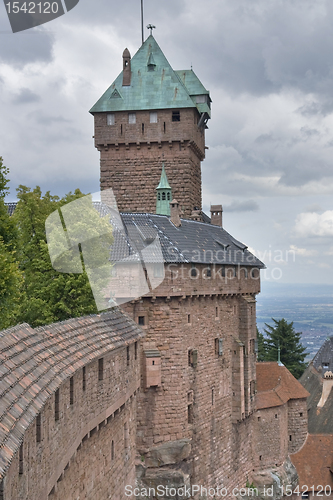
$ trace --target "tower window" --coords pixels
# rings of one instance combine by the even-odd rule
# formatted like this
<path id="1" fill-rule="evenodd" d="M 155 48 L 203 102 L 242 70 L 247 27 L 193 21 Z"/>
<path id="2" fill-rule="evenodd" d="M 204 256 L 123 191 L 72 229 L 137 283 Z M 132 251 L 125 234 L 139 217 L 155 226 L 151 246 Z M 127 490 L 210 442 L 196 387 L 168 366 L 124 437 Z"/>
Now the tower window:
<path id="1" fill-rule="evenodd" d="M 180 112 L 178 111 L 173 111 L 172 114 L 172 121 L 175 122 L 179 122 L 180 120 Z"/>
<path id="2" fill-rule="evenodd" d="M 161 194 L 159 191 L 158 195 L 158 199 L 160 202 L 161 198 Z"/>
<path id="3" fill-rule="evenodd" d="M 188 406 L 188 423 L 191 424 L 193 423 L 193 405 L 191 404 L 189 405 Z"/>
<path id="4" fill-rule="evenodd" d="M 41 442 L 41 414 L 39 413 L 36 418 L 36 441 L 37 443 Z"/>
<path id="5" fill-rule="evenodd" d="M 130 364 L 130 348 L 131 347 L 127 346 L 127 366 L 131 365 Z"/>
<path id="6" fill-rule="evenodd" d="M 137 359 L 137 354 L 138 348 L 137 350 L 138 345 L 138 342 L 135 342 L 134 347 L 134 356 L 136 361 Z"/>
<path id="7" fill-rule="evenodd" d="M 164 130 L 164 134 L 166 131 L 166 125 L 165 121 L 163 126 Z"/>
<path id="8" fill-rule="evenodd" d="M 210 279 L 211 275 L 211 268 L 209 267 L 207 267 L 206 273 L 206 277 L 209 277 Z"/>
<path id="9" fill-rule="evenodd" d="M 138 323 L 140 326 L 144 326 L 145 324 L 145 316 L 138 316 Z"/>
<path id="10" fill-rule="evenodd" d="M 55 393 L 55 421 L 58 421 L 59 419 L 59 415 L 60 397 L 60 392 L 58 388 Z"/>
<path id="11" fill-rule="evenodd" d="M 23 443 L 22 443 L 19 449 L 19 474 L 22 475 L 23 473 Z"/>
<path id="12" fill-rule="evenodd" d="M 130 124 L 135 124 L 136 122 L 136 113 L 129 113 L 128 117 L 129 123 Z"/>
<path id="13" fill-rule="evenodd" d="M 98 361 L 98 379 L 99 381 L 103 380 L 104 364 L 104 359 L 102 358 L 101 357 Z"/>
<path id="14" fill-rule="evenodd" d="M 144 134 L 144 123 L 142 123 L 142 134 Z"/>
<path id="15" fill-rule="evenodd" d="M 111 460 L 114 460 L 115 455 L 114 450 L 114 442 L 112 439 L 111 448 Z"/>
<path id="16" fill-rule="evenodd" d="M 83 367 L 82 376 L 82 390 L 85 391 L 86 389 L 86 367 Z"/>
<path id="17" fill-rule="evenodd" d="M 197 270 L 194 263 L 193 265 L 192 263 L 191 272 L 191 277 L 197 277 Z"/>
<path id="18" fill-rule="evenodd" d="M 150 112 L 150 123 L 157 123 L 157 112 Z"/>
<path id="19" fill-rule="evenodd" d="M 167 200 L 170 201 L 171 199 L 170 192 L 168 192 L 167 195 Z"/>
<path id="20" fill-rule="evenodd" d="M 166 193 L 164 192 L 162 192 L 162 199 L 163 201 L 166 200 Z"/>
<path id="21" fill-rule="evenodd" d="M 70 405 L 73 405 L 74 403 L 74 377 L 71 377 L 70 380 Z"/>
<path id="22" fill-rule="evenodd" d="M 112 126 L 110 125 L 115 125 L 115 115 L 113 114 L 107 114 L 107 125 Z"/>

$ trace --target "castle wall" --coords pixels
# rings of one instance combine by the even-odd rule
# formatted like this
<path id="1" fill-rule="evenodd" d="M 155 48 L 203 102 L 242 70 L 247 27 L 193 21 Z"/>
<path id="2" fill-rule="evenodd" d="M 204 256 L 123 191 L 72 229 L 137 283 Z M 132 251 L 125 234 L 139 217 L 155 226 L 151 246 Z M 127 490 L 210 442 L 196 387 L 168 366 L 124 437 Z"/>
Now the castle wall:
<path id="1" fill-rule="evenodd" d="M 288 449 L 289 453 L 296 453 L 302 447 L 305 442 L 307 436 L 308 424 L 308 420 L 306 398 L 302 399 L 292 399 L 288 401 L 288 435 L 289 439 L 288 444 Z"/>
<path id="2" fill-rule="evenodd" d="M 288 454 L 288 403 L 276 407 L 261 409 L 257 411 L 254 417 L 254 466 L 256 470 L 265 469 L 282 465 Z"/>
<path id="3" fill-rule="evenodd" d="M 37 417 L 32 423 L 25 434 L 22 448 L 16 454 L 6 475 L 4 483 L 5 500 L 27 499 L 32 500 L 60 499 L 75 500 L 84 493 L 84 499 L 103 500 L 117 494 L 121 497 L 126 484 L 134 479 L 136 395 L 139 385 L 139 350 L 138 343 L 133 343 L 127 347 L 122 347 L 103 357 L 103 367 L 97 359 L 85 367 L 85 388 L 82 368 L 73 374 L 73 385 L 71 390 L 70 377 L 59 387 L 59 412 L 56 419 L 56 393 L 52 395 L 41 412 L 40 431 L 40 442 L 37 442 Z"/>

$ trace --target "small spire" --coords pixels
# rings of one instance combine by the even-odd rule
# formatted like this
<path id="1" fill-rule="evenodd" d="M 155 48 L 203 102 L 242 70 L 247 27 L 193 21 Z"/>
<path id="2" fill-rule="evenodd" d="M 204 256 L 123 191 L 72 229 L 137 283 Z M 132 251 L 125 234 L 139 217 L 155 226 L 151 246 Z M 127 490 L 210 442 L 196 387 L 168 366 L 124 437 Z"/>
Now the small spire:
<path id="1" fill-rule="evenodd" d="M 278 339 L 278 365 L 280 366 L 284 366 L 282 362 L 281 363 L 280 354 L 280 342 Z"/>
<path id="2" fill-rule="evenodd" d="M 156 206 L 156 214 L 161 215 L 165 215 L 170 216 L 170 203 L 172 199 L 172 194 L 171 187 L 169 184 L 165 170 L 164 161 L 162 164 L 162 171 L 160 180 L 159 184 L 156 189 L 157 193 Z"/>

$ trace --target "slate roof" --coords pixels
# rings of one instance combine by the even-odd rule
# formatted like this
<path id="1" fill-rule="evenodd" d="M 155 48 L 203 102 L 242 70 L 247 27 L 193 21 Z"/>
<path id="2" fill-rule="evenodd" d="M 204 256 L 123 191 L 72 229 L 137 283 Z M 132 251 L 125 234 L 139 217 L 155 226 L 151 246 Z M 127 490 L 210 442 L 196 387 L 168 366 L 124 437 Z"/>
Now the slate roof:
<path id="1" fill-rule="evenodd" d="M 323 376 L 326 371 L 333 371 L 333 336 L 326 339 L 318 351 L 313 360 L 313 365 L 319 372 L 320 370 Z"/>
<path id="2" fill-rule="evenodd" d="M 170 65 L 153 36 L 150 35 L 131 59 L 131 84 L 127 86 L 122 86 L 123 76 L 123 71 L 91 109 L 89 113 L 105 112 L 184 108 L 191 108 L 196 107 L 200 113 L 206 112 L 210 117 L 209 93 L 203 86 L 193 71 L 175 72 Z M 196 97 L 199 93 L 207 96 L 208 103 L 196 104 Z M 153 59 L 155 65 L 153 71 L 149 71 L 148 62 Z"/>
<path id="3" fill-rule="evenodd" d="M 310 395 L 307 401 L 308 415 L 308 429 L 311 434 L 333 434 L 333 391 L 332 389 L 323 407 L 318 408 L 318 403 L 322 395 L 323 382 L 321 373 L 318 372 L 312 363 L 311 363 L 302 375 L 300 379 L 301 384 L 309 391 Z"/>
<path id="4" fill-rule="evenodd" d="M 301 399 L 309 397 L 309 392 L 302 386 L 286 367 L 275 362 L 260 362 L 256 364 L 257 382 L 257 409 L 263 409 L 282 405 L 291 399 Z"/>
<path id="5" fill-rule="evenodd" d="M 308 492 L 314 486 L 314 491 L 318 491 L 317 485 L 323 485 L 324 490 L 322 494 L 325 499 L 325 486 L 330 486 L 333 492 L 333 475 L 331 470 L 333 461 L 333 435 L 315 434 L 316 435 L 309 434 L 305 443 L 299 452 L 291 455 L 291 461 L 296 467 L 299 478 L 299 486 L 301 491 L 305 491 L 305 488 L 302 490 L 303 485 L 308 485 Z"/>
<path id="6" fill-rule="evenodd" d="M 109 215 L 113 228 L 114 243 L 111 249 L 111 261 L 124 260 L 139 262 L 141 259 L 140 252 L 145 249 L 145 263 L 161 262 L 161 257 L 156 252 L 156 246 L 151 244 L 158 235 L 161 246 L 162 254 L 165 263 L 185 263 L 239 265 L 243 267 L 250 267 L 265 268 L 265 265 L 250 252 L 245 245 L 234 238 L 224 229 L 219 226 L 211 225 L 209 217 L 205 215 L 207 222 L 203 222 L 181 219 L 181 227 L 175 227 L 168 216 L 143 213 L 119 213 L 100 202 L 93 202 L 95 208 L 102 216 Z"/>
<path id="7" fill-rule="evenodd" d="M 73 319 L 43 327 L 32 329 L 27 323 L 0 332 L 0 480 L 5 474 L 10 464 L 12 459 L 22 442 L 25 431 L 40 412 L 46 402 L 66 378 L 73 376 L 75 372 L 88 363 L 119 347 L 133 342 L 144 335 L 142 331 L 126 314 L 116 307 L 105 313 Z"/>
<path id="8" fill-rule="evenodd" d="M 169 263 L 227 264 L 265 268 L 264 264 L 252 254 L 245 245 L 235 239 L 225 230 L 218 226 L 196 221 L 181 219 L 181 227 L 175 227 L 168 216 L 149 214 L 138 214 L 122 213 L 121 217 L 127 232 L 134 247 L 139 251 L 148 247 L 152 239 L 159 236 L 164 262 Z M 151 255 L 151 262 L 154 262 L 154 255 Z"/>

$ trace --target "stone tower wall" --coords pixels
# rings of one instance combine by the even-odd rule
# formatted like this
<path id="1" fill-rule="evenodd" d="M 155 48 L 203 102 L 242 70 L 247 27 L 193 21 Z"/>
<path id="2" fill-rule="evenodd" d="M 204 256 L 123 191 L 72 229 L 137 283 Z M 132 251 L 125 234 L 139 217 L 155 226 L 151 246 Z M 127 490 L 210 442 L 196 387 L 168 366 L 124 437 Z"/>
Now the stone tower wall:
<path id="1" fill-rule="evenodd" d="M 161 382 L 159 386 L 146 388 L 142 379 L 142 389 L 138 395 L 137 432 L 137 445 L 139 454 L 145 457 L 144 465 L 151 466 L 150 457 L 155 448 L 177 440 L 190 440 L 191 450 L 181 466 L 185 472 L 191 474 L 191 483 L 211 486 L 246 483 L 246 477 L 252 469 L 252 417 L 243 416 L 233 425 L 231 418 L 234 399 L 239 400 L 246 383 L 243 375 L 243 385 L 232 388 L 233 367 L 232 363 L 235 337 L 245 316 L 250 321 L 250 307 L 248 301 L 243 309 L 244 296 L 251 301 L 252 313 L 255 318 L 255 302 L 252 294 L 259 292 L 259 281 L 240 277 L 221 282 L 221 278 L 205 278 L 205 265 L 198 265 L 198 278 L 190 280 L 185 272 L 191 269 L 190 265 L 183 265 L 184 280 L 179 272 L 178 279 L 172 279 L 167 269 L 165 281 L 154 292 L 154 296 L 148 296 L 132 303 L 125 304 L 123 308 L 137 321 L 143 317 L 146 336 L 142 344 L 142 352 L 158 350 L 161 356 Z M 244 356 L 247 369 L 251 374 L 255 374 L 256 354 L 245 351 Z M 247 341 L 256 333 L 250 325 L 247 334 Z M 222 355 L 218 353 L 218 339 L 222 339 Z M 196 362 L 190 357 L 194 350 L 197 354 Z M 144 354 L 142 360 L 142 372 L 145 368 Z"/>
<path id="2" fill-rule="evenodd" d="M 296 453 L 303 445 L 305 441 L 307 436 L 308 424 L 308 417 L 306 399 L 293 399 L 288 401 L 288 434 L 289 438 L 288 445 L 289 453 Z"/>
<path id="3" fill-rule="evenodd" d="M 180 122 L 172 122 L 172 110 L 157 110 L 158 123 L 150 123 L 150 111 L 136 111 L 136 124 L 128 124 L 128 113 L 122 112 L 115 113 L 115 125 L 107 125 L 107 113 L 99 113 L 95 115 L 95 146 L 100 152 L 101 176 L 101 190 L 113 188 L 120 211 L 145 212 L 155 213 L 156 207 L 156 188 L 160 179 L 163 161 L 172 192 L 172 196 L 177 199 L 183 211 L 185 216 L 190 216 L 194 206 L 201 208 L 201 162 L 205 155 L 204 132 L 198 128 L 197 123 L 199 115 L 196 109 L 180 109 Z"/>

